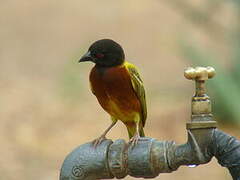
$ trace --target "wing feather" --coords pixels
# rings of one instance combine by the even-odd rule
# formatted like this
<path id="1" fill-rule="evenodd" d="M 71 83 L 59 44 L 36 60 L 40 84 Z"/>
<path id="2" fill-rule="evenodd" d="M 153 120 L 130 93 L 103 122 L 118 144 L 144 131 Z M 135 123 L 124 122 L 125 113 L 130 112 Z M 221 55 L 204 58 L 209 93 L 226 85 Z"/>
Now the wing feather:
<path id="1" fill-rule="evenodd" d="M 142 111 L 141 115 L 141 119 L 144 127 L 146 121 L 147 115 L 147 109 L 146 102 L 145 91 L 144 87 L 143 82 L 138 72 L 136 67 L 134 65 L 127 62 L 126 61 L 125 65 L 131 77 L 131 80 L 133 88 L 136 94 L 140 101 Z"/>

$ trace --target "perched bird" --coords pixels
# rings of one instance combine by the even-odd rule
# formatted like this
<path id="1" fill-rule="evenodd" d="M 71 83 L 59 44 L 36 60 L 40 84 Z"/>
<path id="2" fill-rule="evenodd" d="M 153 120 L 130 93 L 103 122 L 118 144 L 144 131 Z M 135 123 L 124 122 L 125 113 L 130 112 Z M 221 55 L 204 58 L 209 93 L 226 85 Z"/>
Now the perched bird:
<path id="1" fill-rule="evenodd" d="M 104 132 L 100 137 L 93 141 L 95 147 L 104 140 L 106 135 L 112 127 L 116 124 L 117 120 L 121 120 L 125 124 L 127 128 L 131 144 L 136 145 L 140 137 L 145 137 L 144 133 L 143 128 L 145 124 L 147 115 L 147 110 L 146 103 L 144 86 L 136 67 L 125 60 L 125 55 L 123 49 L 119 44 L 114 41 L 110 39 L 103 39 L 95 42 L 91 45 L 86 54 L 82 56 L 79 62 L 90 61 L 96 64 L 92 69 L 90 75 L 90 82 L 92 93 L 97 97 L 98 101 L 102 107 L 111 117 L 112 123 Z"/>

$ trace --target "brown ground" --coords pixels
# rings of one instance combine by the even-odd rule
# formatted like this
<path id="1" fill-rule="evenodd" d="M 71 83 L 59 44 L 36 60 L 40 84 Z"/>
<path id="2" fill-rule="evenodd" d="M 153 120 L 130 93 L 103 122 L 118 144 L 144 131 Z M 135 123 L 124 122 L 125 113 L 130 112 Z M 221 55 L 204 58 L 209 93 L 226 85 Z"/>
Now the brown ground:
<path id="1" fill-rule="evenodd" d="M 186 141 L 185 121 L 189 120 L 191 95 L 193 94 L 193 83 L 183 78 L 183 69 L 189 65 L 178 53 L 177 39 L 181 33 L 185 33 L 187 28 L 192 29 L 187 31 L 189 38 L 196 38 L 196 42 L 205 42 L 205 36 L 191 26 L 177 13 L 164 2 L 152 0 L 133 1 L 87 0 L 89 1 L 77 0 L 69 1 L 43 0 L 21 1 L 14 0 L 1 2 L 0 11 L 0 91 L 1 95 L 0 106 L 0 117 L 1 121 L 0 132 L 1 152 L 0 165 L 0 179 L 9 180 L 47 180 L 58 179 L 60 167 L 66 155 L 75 147 L 97 137 L 109 124 L 109 117 L 98 104 L 94 96 L 89 91 L 88 76 L 92 63 L 78 64 L 77 60 L 94 40 L 107 37 L 114 39 L 124 46 L 127 59 L 138 66 L 145 82 L 148 104 L 148 118 L 145 131 L 148 136 L 163 140 L 175 140 L 178 144 Z M 214 159 L 209 164 L 194 168 L 182 167 L 174 173 L 160 175 L 157 179 L 166 180 L 175 179 L 194 180 L 207 179 L 226 180 L 231 179 L 226 169 L 221 168 Z M 107 136 L 112 139 L 123 138 L 127 139 L 127 130 L 119 122 Z M 239 129 L 230 127 L 219 127 L 225 131 L 240 138 Z M 135 179 L 129 177 L 125 179 Z"/>

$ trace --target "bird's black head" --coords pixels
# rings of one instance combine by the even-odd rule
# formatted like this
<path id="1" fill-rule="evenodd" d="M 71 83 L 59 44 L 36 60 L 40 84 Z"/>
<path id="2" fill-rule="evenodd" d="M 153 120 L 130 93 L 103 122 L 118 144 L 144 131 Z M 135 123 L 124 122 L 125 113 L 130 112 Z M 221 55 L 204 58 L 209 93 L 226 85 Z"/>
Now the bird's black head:
<path id="1" fill-rule="evenodd" d="M 88 50 L 88 51 L 78 62 L 91 61 L 95 63 L 100 66 L 109 67 L 120 65 L 124 62 L 125 57 L 124 52 L 122 48 L 119 44 L 112 40 L 108 39 L 101 39 L 103 40 L 99 40 L 93 43 Z"/>

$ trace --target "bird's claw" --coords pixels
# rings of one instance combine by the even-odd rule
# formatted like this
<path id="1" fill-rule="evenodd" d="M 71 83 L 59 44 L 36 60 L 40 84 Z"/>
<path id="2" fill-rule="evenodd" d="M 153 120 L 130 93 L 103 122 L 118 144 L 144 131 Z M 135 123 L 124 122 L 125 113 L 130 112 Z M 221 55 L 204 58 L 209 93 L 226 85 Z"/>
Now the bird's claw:
<path id="1" fill-rule="evenodd" d="M 100 137 L 94 140 L 93 140 L 92 144 L 93 142 L 93 147 L 95 148 L 102 143 L 102 141 L 106 140 L 106 137 L 104 136 L 100 136 Z"/>
<path id="2" fill-rule="evenodd" d="M 140 140 L 140 136 L 141 135 L 137 134 L 135 135 L 130 139 L 129 144 L 133 147 L 138 144 L 139 138 Z"/>

